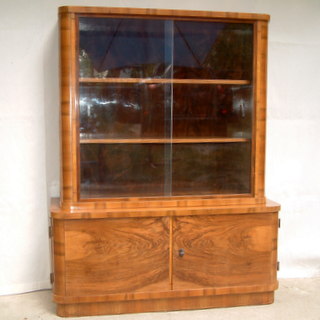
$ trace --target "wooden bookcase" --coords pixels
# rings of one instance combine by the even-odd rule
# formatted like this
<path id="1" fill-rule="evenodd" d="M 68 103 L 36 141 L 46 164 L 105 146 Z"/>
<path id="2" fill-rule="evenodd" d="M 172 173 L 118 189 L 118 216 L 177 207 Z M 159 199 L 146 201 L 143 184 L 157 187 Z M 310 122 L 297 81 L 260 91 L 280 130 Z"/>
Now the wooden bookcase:
<path id="1" fill-rule="evenodd" d="M 277 237 L 279 205 L 266 199 L 264 189 L 265 160 L 267 40 L 268 15 L 235 13 L 117 8 L 78 7 L 61 7 L 59 11 L 60 25 L 61 87 L 61 199 L 53 199 L 51 208 L 54 279 L 53 293 L 59 316 L 75 316 L 218 307 L 272 303 L 277 285 Z"/>

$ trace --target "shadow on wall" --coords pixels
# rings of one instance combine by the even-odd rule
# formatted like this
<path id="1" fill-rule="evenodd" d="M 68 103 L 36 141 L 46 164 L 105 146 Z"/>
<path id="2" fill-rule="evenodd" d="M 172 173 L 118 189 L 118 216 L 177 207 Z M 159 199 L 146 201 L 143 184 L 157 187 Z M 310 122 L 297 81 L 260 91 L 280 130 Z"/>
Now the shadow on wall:
<path id="1" fill-rule="evenodd" d="M 59 131 L 60 96 L 59 95 L 59 46 L 58 21 L 53 27 L 48 37 L 44 48 L 43 71 L 44 104 L 45 129 L 46 155 L 46 172 L 47 190 L 48 210 L 50 203 L 50 197 L 59 197 L 59 182 L 60 168 L 59 164 L 60 154 Z"/>

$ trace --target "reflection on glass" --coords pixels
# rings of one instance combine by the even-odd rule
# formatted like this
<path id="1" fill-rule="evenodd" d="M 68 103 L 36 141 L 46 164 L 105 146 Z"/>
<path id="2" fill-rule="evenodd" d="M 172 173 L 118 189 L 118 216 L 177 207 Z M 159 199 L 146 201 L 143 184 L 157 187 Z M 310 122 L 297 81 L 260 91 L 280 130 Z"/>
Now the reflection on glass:
<path id="1" fill-rule="evenodd" d="M 165 97 L 164 88 L 168 85 L 156 84 L 143 84 L 106 84 L 102 85 L 82 84 L 80 87 L 80 138 L 131 138 L 150 137 L 163 138 L 164 134 L 164 101 Z"/>
<path id="2" fill-rule="evenodd" d="M 191 194 L 195 195 L 226 194 L 241 194 L 250 193 L 251 187 L 251 143 L 226 143 L 210 144 L 206 143 L 190 144 L 172 144 L 172 177 L 169 177 L 166 171 L 165 144 L 82 144 L 80 148 L 81 160 L 81 181 L 80 194 L 82 198 L 111 197 L 154 196 L 186 195 Z M 169 194 L 166 188 L 169 178 L 172 190 Z"/>
<path id="3" fill-rule="evenodd" d="M 80 37 L 79 48 L 80 76 L 102 78 L 109 77 L 132 78 L 155 78 L 159 77 L 170 78 L 172 63 L 174 70 L 174 78 L 207 79 L 252 79 L 253 35 L 253 28 L 252 24 L 186 21 L 153 20 L 143 19 L 115 18 L 98 18 L 80 17 L 79 22 Z"/>
<path id="4" fill-rule="evenodd" d="M 200 195 L 221 194 L 242 194 L 251 192 L 251 148 L 253 105 L 252 99 L 253 47 L 253 24 L 179 20 L 79 17 L 79 76 L 83 78 L 110 78 L 104 80 L 81 79 L 79 85 L 80 179 L 80 198 L 111 197 Z M 234 81 L 228 84 L 205 84 L 197 79 L 249 80 L 245 81 Z M 212 143 L 204 143 L 204 138 L 245 138 Z M 144 139 L 140 145 L 137 141 L 114 141 L 118 139 Z M 194 79 L 189 81 L 169 81 L 173 79 Z M 145 82 L 143 78 L 155 78 Z M 179 138 L 189 141 L 174 141 Z M 122 78 L 119 82 L 111 78 Z M 95 139 L 107 139 L 104 141 L 95 141 Z M 155 141 L 147 139 L 164 139 Z"/>
<path id="5" fill-rule="evenodd" d="M 222 23 L 212 22 L 181 21 L 175 21 L 174 28 L 174 78 L 186 78 L 195 79 L 199 78 L 206 79 L 244 79 L 248 80 L 252 79 L 253 35 L 253 29 L 252 24 Z"/>
<path id="6" fill-rule="evenodd" d="M 171 65 L 166 65 L 165 47 L 172 45 L 167 40 L 171 35 L 165 34 L 169 31 L 165 26 L 167 22 L 163 20 L 133 19 L 125 18 L 98 18 L 80 17 L 79 22 L 80 39 L 79 48 L 80 54 L 86 53 L 91 60 L 93 67 L 93 76 L 98 77 L 143 78 L 154 77 L 162 77 L 169 73 Z"/>
<path id="7" fill-rule="evenodd" d="M 172 195 L 203 194 L 241 194 L 250 192 L 251 166 L 251 162 L 250 143 L 228 143 L 210 144 L 205 143 L 201 144 L 174 144 L 172 158 L 173 173 L 172 178 Z"/>
<path id="8" fill-rule="evenodd" d="M 164 144 L 83 144 L 80 146 L 81 168 L 81 177 L 80 194 L 81 198 L 110 197 L 145 196 L 154 196 L 158 195 L 162 196 L 164 193 L 164 168 L 165 164 L 164 155 Z"/>
<path id="9" fill-rule="evenodd" d="M 251 138 L 252 109 L 252 86 L 211 85 L 189 84 L 175 84 L 173 91 L 173 138 L 204 137 L 218 137 Z"/>

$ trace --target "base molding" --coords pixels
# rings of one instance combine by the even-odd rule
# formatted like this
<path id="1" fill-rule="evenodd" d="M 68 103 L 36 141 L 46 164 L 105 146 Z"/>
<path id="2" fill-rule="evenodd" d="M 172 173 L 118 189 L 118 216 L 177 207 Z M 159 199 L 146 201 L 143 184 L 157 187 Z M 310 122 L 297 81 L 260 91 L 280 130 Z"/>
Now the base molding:
<path id="1" fill-rule="evenodd" d="M 144 300 L 136 300 L 116 301 L 83 303 L 57 304 L 57 314 L 62 317 L 70 317 L 81 316 L 114 314 L 133 313 L 137 313 L 157 311 L 168 311 L 181 310 L 202 309 L 220 307 L 227 307 L 251 305 L 260 305 L 273 303 L 274 299 L 274 292 L 257 292 L 259 293 L 234 294 L 207 296 L 193 297 L 171 298 Z"/>

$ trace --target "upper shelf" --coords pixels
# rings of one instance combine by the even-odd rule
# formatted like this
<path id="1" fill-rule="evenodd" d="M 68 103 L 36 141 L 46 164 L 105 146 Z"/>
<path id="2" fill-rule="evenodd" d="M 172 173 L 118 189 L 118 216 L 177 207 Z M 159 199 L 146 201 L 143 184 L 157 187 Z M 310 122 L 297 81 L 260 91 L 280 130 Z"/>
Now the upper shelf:
<path id="1" fill-rule="evenodd" d="M 251 83 L 249 80 L 241 80 L 219 79 L 180 79 L 148 78 L 79 78 L 80 83 L 93 83 L 97 84 L 102 83 L 155 83 L 164 84 L 168 83 L 179 84 L 211 84 L 232 85 L 247 85 Z"/>

